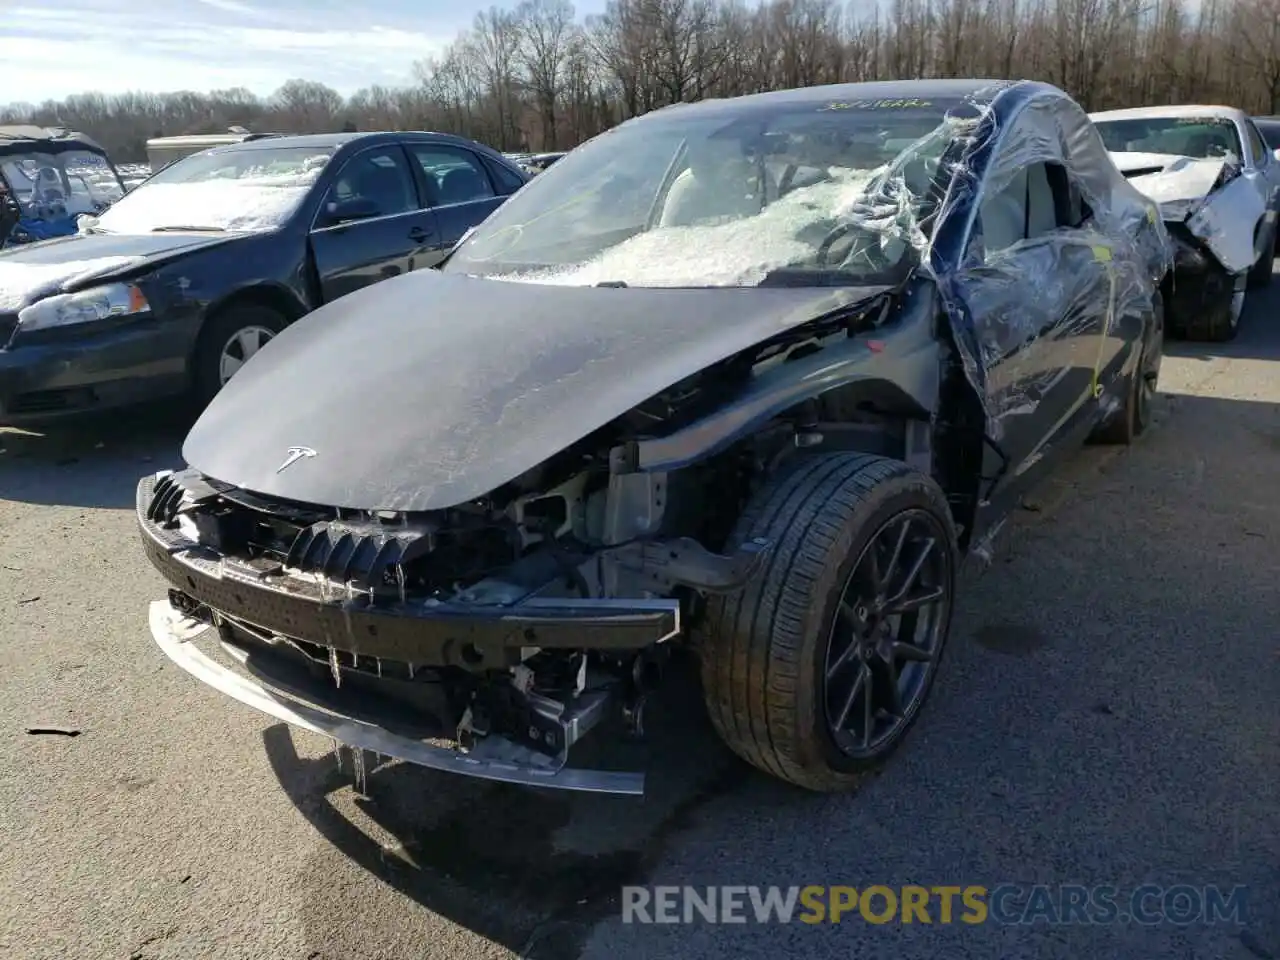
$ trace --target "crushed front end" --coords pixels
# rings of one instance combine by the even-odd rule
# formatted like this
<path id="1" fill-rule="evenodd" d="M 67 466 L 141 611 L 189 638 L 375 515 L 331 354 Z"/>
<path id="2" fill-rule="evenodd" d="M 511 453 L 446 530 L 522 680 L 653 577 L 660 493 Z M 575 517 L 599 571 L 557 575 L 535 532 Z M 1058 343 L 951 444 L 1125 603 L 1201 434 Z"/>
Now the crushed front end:
<path id="1" fill-rule="evenodd" d="M 642 772 L 576 769 L 568 764 L 570 749 L 603 720 L 614 717 L 637 732 L 656 663 L 682 630 L 682 591 L 730 589 L 749 578 L 767 545 L 750 543 L 730 558 L 707 552 L 694 541 L 649 539 L 644 510 L 604 515 L 600 507 L 628 502 L 617 487 L 629 481 L 609 477 L 593 500 L 586 473 L 555 489 L 426 513 L 362 513 L 263 498 L 189 471 L 144 477 L 137 487 L 137 513 L 146 555 L 171 586 L 167 600 L 152 605 L 150 624 L 155 641 L 176 664 L 219 691 L 287 723 L 320 733 L 343 744 L 430 768 L 526 785 L 622 794 L 643 793 Z M 204 634 L 215 635 L 234 667 L 207 656 L 195 644 Z M 648 504 L 654 479 L 643 477 L 629 506 Z M 605 544 L 574 535 L 593 523 L 607 533 Z"/>
<path id="2" fill-rule="evenodd" d="M 1166 281 L 1165 297 L 1166 322 L 1171 330 L 1180 334 L 1199 326 L 1229 323 L 1231 315 L 1241 310 L 1244 296 L 1244 275 L 1229 272 L 1202 239 L 1193 234 L 1184 220 L 1166 219 L 1165 224 L 1174 249 L 1173 269 Z"/>
<path id="3" fill-rule="evenodd" d="M 1130 182 L 1156 201 L 1174 249 L 1173 269 L 1163 292 L 1167 323 L 1172 332 L 1182 335 L 1228 330 L 1238 321 L 1244 303 L 1248 274 L 1258 258 L 1259 239 L 1267 236 L 1273 216 L 1265 209 L 1260 191 L 1238 164 L 1217 160 L 1196 160 L 1179 156 L 1162 168 L 1129 167 Z"/>

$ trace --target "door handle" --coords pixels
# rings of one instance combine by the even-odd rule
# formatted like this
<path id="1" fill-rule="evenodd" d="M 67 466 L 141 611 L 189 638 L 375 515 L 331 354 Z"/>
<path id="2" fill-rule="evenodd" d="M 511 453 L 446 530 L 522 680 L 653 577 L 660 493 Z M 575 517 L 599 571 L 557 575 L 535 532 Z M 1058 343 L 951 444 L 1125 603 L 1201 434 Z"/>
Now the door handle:
<path id="1" fill-rule="evenodd" d="M 415 226 L 409 231 L 408 236 L 412 241 L 420 243 L 430 238 L 432 232 L 420 226 Z"/>

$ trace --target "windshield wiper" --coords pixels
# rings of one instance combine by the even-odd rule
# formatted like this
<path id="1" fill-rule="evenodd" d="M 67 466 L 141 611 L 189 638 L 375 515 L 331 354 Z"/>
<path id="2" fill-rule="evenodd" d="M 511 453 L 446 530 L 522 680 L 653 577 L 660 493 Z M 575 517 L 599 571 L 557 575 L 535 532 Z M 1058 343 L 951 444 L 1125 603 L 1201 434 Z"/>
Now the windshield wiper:
<path id="1" fill-rule="evenodd" d="M 151 228 L 151 232 L 225 232 L 225 228 L 216 226 L 176 225 L 170 225 Z"/>
<path id="2" fill-rule="evenodd" d="M 768 272 L 756 286 L 761 287 L 813 287 L 836 286 L 865 286 L 872 285 L 871 280 L 864 274 L 851 271 L 827 269 L 781 268 Z"/>

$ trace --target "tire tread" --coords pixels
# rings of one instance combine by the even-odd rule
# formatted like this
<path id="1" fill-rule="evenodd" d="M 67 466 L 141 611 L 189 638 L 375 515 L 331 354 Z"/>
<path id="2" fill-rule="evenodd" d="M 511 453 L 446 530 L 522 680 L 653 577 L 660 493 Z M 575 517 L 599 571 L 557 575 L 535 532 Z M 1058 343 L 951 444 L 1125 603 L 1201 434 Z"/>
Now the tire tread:
<path id="1" fill-rule="evenodd" d="M 707 707 L 715 730 L 734 752 L 764 772 L 804 787 L 823 791 L 847 787 L 852 776 L 807 762 L 805 745 L 797 742 L 797 712 L 801 709 L 803 658 L 812 655 L 810 615 L 840 537 L 852 538 L 877 505 L 873 495 L 894 480 L 898 489 L 916 487 L 933 503 L 948 526 L 954 551 L 954 534 L 944 495 L 934 482 L 902 462 L 875 455 L 852 453 L 832 453 L 805 458 L 777 477 L 747 506 L 735 530 L 735 541 L 764 536 L 774 545 L 757 581 L 735 594 L 716 598 L 710 603 L 701 655 Z"/>

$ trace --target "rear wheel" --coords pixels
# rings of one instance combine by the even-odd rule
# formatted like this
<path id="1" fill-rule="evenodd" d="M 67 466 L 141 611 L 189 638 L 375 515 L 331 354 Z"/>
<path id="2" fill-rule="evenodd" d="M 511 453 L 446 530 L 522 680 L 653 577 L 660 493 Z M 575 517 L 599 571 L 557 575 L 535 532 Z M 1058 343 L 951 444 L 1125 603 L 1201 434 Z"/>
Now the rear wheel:
<path id="1" fill-rule="evenodd" d="M 855 786 L 858 774 L 883 762 L 896 749 L 916 719 L 932 687 L 949 632 L 955 584 L 956 536 L 945 495 L 932 479 L 898 461 L 855 453 L 835 453 L 806 459 L 759 491 L 738 524 L 736 540 L 765 536 L 775 545 L 764 570 L 740 592 L 712 602 L 700 651 L 705 697 L 714 727 L 732 750 L 761 770 L 810 790 L 833 791 Z"/>
<path id="2" fill-rule="evenodd" d="M 285 327 L 286 319 L 276 311 L 260 305 L 232 306 L 213 317 L 202 331 L 194 362 L 195 384 L 198 403 L 206 406 L 240 368 Z"/>
<path id="3" fill-rule="evenodd" d="M 1164 331 L 1164 309 L 1161 295 L 1157 291 L 1153 304 L 1153 329 L 1148 340 L 1142 347 L 1134 375 L 1129 378 L 1124 405 L 1116 411 L 1096 430 L 1092 439 L 1097 443 L 1130 445 L 1149 427 L 1162 362 Z"/>

